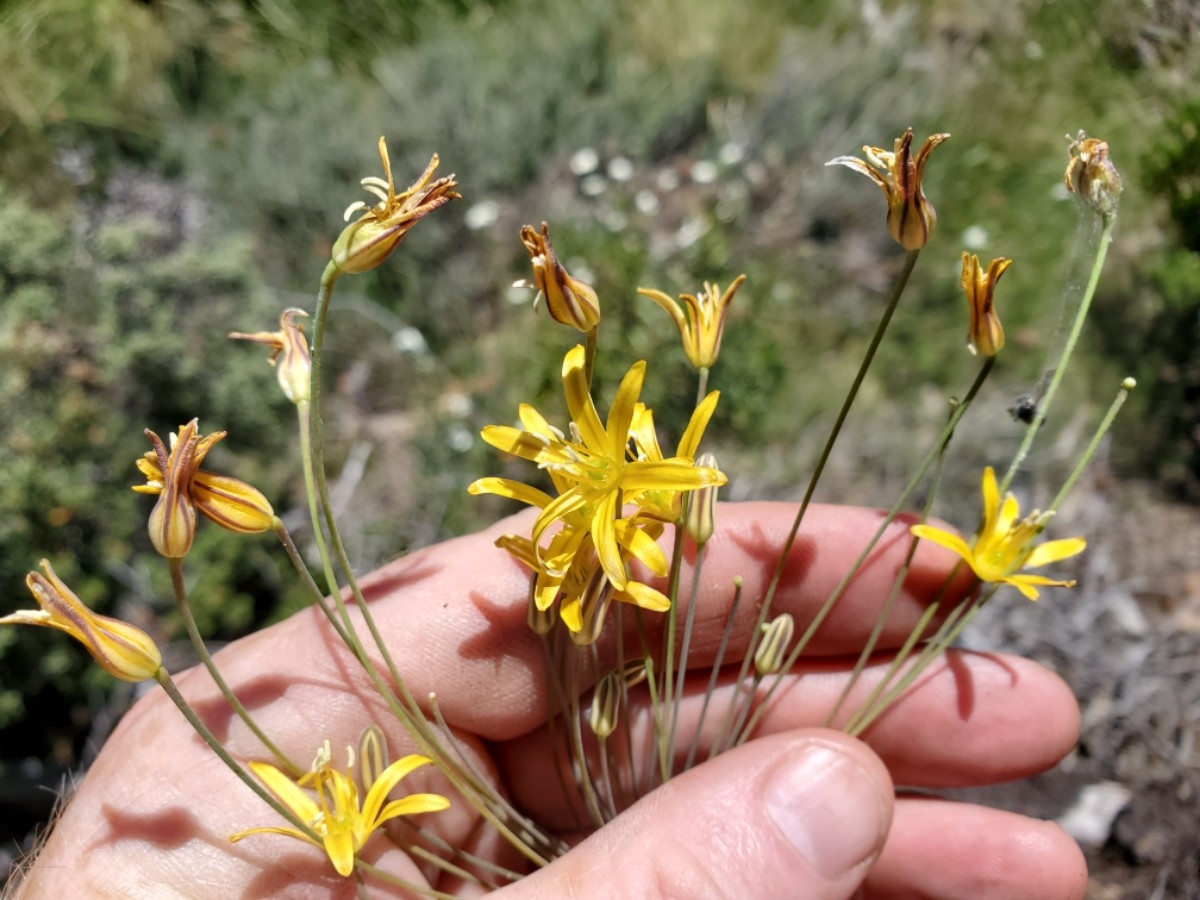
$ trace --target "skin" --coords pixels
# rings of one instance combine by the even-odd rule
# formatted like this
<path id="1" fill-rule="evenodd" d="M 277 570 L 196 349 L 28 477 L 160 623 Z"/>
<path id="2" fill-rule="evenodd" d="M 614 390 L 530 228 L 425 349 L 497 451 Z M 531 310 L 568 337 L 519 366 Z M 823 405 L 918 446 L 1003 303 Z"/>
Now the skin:
<path id="1" fill-rule="evenodd" d="M 1049 769 L 1072 748 L 1078 733 L 1078 711 L 1069 688 L 1048 670 L 1015 657 L 954 653 L 936 665 L 858 741 L 819 726 L 839 692 L 908 548 L 906 525 L 895 524 L 816 636 L 749 743 L 675 778 L 590 837 L 577 827 L 571 804 L 560 797 L 545 720 L 545 676 L 540 645 L 524 624 L 529 575 L 492 544 L 500 533 L 528 531 L 528 512 L 481 532 L 414 553 L 363 579 L 368 602 L 415 697 L 436 689 L 441 710 L 477 766 L 500 780 L 517 806 L 556 826 L 576 847 L 549 867 L 496 893 L 506 898 L 665 897 L 1077 898 L 1083 896 L 1087 876 L 1079 849 L 1057 826 L 996 810 L 894 792 L 893 784 L 925 789 L 1002 782 Z M 282 836 L 258 834 L 232 846 L 226 836 L 245 827 L 282 824 L 198 739 L 162 692 L 155 689 L 125 716 L 64 812 L 23 884 L 21 897 L 354 897 L 354 882 L 337 877 L 321 849 Z M 387 730 L 393 758 L 413 748 L 315 608 L 231 644 L 215 658 L 257 721 L 304 767 L 327 737 L 338 766 L 368 720 Z M 728 659 L 741 660 L 755 610 L 795 513 L 789 504 L 723 504 L 707 553 L 693 648 L 694 674 L 681 713 L 681 734 L 689 736 L 729 607 L 734 575 L 746 584 Z M 880 520 L 876 510 L 813 506 L 791 554 L 774 610 L 809 621 Z M 883 638 L 883 649 L 898 647 L 956 562 L 949 552 L 923 542 Z M 264 759 L 262 751 L 201 670 L 178 675 L 180 689 L 237 759 Z M 520 859 L 461 802 L 421 823 L 478 854 L 520 867 Z M 415 865 L 395 844 L 377 834 L 361 857 L 416 883 L 429 876 L 437 889 L 470 895 L 482 892 Z M 440 776 L 429 766 L 404 780 L 400 793 L 440 789 Z M 821 776 L 780 782 L 790 764 L 816 762 Z M 634 694 L 634 743 L 645 733 L 645 700 Z M 850 709 L 882 672 L 880 658 L 851 696 Z M 369 877 L 371 896 L 408 896 Z M 681 596 L 690 595 L 690 564 Z"/>

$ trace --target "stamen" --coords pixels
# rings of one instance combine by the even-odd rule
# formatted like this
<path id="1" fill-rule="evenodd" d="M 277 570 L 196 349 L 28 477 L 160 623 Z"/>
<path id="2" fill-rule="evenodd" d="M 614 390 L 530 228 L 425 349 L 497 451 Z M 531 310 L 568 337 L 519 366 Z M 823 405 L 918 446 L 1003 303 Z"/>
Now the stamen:
<path id="1" fill-rule="evenodd" d="M 359 200 L 351 204 L 345 211 L 343 217 L 344 221 L 349 221 L 350 217 L 356 212 L 362 209 L 366 208 L 367 204 L 363 201 Z"/>

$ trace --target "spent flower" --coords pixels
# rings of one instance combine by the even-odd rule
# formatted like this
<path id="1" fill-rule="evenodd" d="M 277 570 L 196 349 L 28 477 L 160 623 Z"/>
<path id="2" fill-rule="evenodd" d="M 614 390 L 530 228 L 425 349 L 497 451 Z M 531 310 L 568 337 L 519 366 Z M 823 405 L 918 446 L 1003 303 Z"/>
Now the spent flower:
<path id="1" fill-rule="evenodd" d="M 406 756 L 390 764 L 377 778 L 366 785 L 366 795 L 360 805 L 358 786 L 353 771 L 353 755 L 345 773 L 332 767 L 327 745 L 318 755 L 312 770 L 296 781 L 269 763 L 249 762 L 251 770 L 275 796 L 311 830 L 312 834 L 292 827 L 258 827 L 244 830 L 230 836 L 230 841 L 237 842 L 252 834 L 273 833 L 296 838 L 323 848 L 340 875 L 349 876 L 353 873 L 355 857 L 373 833 L 393 818 L 443 810 L 450 805 L 448 798 L 432 793 L 414 794 L 388 802 L 387 797 L 400 781 L 414 770 L 431 762 L 430 758 L 416 754 Z M 304 788 L 310 784 L 315 797 Z"/>
<path id="2" fill-rule="evenodd" d="M 924 168 L 932 150 L 951 135 L 944 133 L 934 134 L 927 138 L 914 157 L 911 151 L 914 133 L 910 127 L 902 136 L 896 139 L 893 153 L 877 147 L 864 146 L 863 151 L 866 161 L 850 156 L 841 156 L 830 161 L 825 165 L 844 165 L 869 177 L 883 190 L 888 204 L 887 223 L 890 234 L 905 250 L 915 250 L 924 247 L 936 224 L 936 211 L 925 196 L 922 185 Z"/>
<path id="3" fill-rule="evenodd" d="M 747 277 L 743 274 L 737 277 L 725 291 L 721 292 L 718 285 L 706 281 L 699 297 L 688 294 L 679 295 L 683 306 L 663 292 L 654 289 L 638 288 L 638 293 L 651 299 L 668 313 L 678 328 L 688 360 L 696 369 L 711 368 L 719 354 L 727 311 L 737 290 Z"/>
<path id="4" fill-rule="evenodd" d="M 123 621 L 91 612 L 56 574 L 47 560 L 41 560 L 40 564 L 45 574 L 30 571 L 25 582 L 41 609 L 37 610 L 21 610 L 0 618 L 0 624 L 26 624 L 50 627 L 64 632 L 82 643 L 99 665 L 112 675 L 124 681 L 139 682 L 155 678 L 162 666 L 161 654 L 152 638 L 143 630 Z"/>
<path id="5" fill-rule="evenodd" d="M 993 259 L 986 270 L 982 269 L 977 255 L 963 251 L 962 256 L 962 270 L 961 283 L 970 307 L 970 318 L 967 347 L 973 355 L 981 354 L 985 357 L 994 357 L 1004 346 L 1004 331 L 994 306 L 994 290 L 997 282 L 1011 264 L 1012 260 L 1005 258 Z"/>
<path id="6" fill-rule="evenodd" d="M 454 199 L 462 197 L 453 189 L 458 186 L 453 175 L 432 181 L 440 159 L 435 153 L 422 175 L 403 193 L 396 192 L 385 140 L 381 135 L 378 146 L 386 177 L 370 176 L 360 180 L 363 188 L 377 197 L 379 202 L 370 207 L 365 201 L 356 201 L 347 208 L 343 217 L 347 221 L 357 212 L 365 210 L 360 217 L 342 231 L 332 249 L 332 262 L 342 273 L 356 274 L 376 268 L 391 254 L 412 227 L 423 217 Z"/>
<path id="7" fill-rule="evenodd" d="M 169 449 L 157 434 L 147 429 L 145 433 L 154 447 L 135 462 L 137 467 L 147 480 L 146 484 L 132 486 L 136 492 L 159 496 L 149 520 L 149 535 L 157 551 L 166 558 L 179 558 L 188 554 L 194 538 L 198 512 L 228 530 L 246 534 L 263 532 L 273 528 L 276 520 L 272 507 L 261 492 L 241 480 L 200 470 L 199 466 L 213 446 L 227 435 L 223 431 L 204 436 L 199 435 L 197 418 L 170 435 Z"/>
<path id="8" fill-rule="evenodd" d="M 521 227 L 520 238 L 530 257 L 534 273 L 534 285 L 545 301 L 550 315 L 555 321 L 575 328 L 585 333 L 594 329 L 600 321 L 600 307 L 596 291 L 588 284 L 571 276 L 565 267 L 558 261 L 549 237 L 548 224 L 542 221 L 540 232 L 528 225 Z"/>
<path id="9" fill-rule="evenodd" d="M 287 399 L 296 404 L 310 400 L 311 358 L 302 327 L 295 320 L 297 316 L 307 317 L 307 312 L 297 308 L 288 308 L 280 315 L 280 331 L 247 333 L 231 332 L 229 338 L 252 341 L 267 346 L 272 349 L 267 361 L 276 369 L 277 380 Z"/>
<path id="10" fill-rule="evenodd" d="M 1036 568 L 1074 556 L 1085 550 L 1086 542 L 1083 538 L 1060 539 L 1034 545 L 1052 514 L 1035 511 L 1024 518 L 1019 518 L 1019 505 L 1010 492 L 1001 502 L 994 471 L 989 465 L 984 472 L 982 482 L 983 506 L 983 522 L 977 536 L 970 545 L 960 535 L 926 524 L 912 525 L 911 532 L 917 537 L 931 541 L 959 555 L 982 582 L 1011 584 L 1030 600 L 1038 599 L 1038 586 L 1074 587 L 1075 581 L 1054 580 L 1044 576 L 1023 573 L 1023 569 Z"/>

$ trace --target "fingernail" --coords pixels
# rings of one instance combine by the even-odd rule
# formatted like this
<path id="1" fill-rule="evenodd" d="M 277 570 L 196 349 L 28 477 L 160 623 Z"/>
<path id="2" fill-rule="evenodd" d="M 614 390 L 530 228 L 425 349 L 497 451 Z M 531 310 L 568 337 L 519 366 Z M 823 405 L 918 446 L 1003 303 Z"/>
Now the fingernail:
<path id="1" fill-rule="evenodd" d="M 882 842 L 885 825 L 884 803 L 877 780 L 858 763 L 830 745 L 811 742 L 800 746 L 768 776 L 765 791 L 765 804 L 769 815 L 786 838 L 811 864 L 818 873 L 830 881 L 840 878 L 871 857 Z"/>

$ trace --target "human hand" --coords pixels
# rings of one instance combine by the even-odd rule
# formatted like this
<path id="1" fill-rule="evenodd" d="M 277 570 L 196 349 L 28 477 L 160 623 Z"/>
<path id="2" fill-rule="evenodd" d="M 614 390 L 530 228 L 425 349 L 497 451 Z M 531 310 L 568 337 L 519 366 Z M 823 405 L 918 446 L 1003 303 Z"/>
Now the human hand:
<path id="1" fill-rule="evenodd" d="M 579 845 L 551 865 L 497 893 L 508 899 L 575 897 L 849 897 L 861 886 L 866 897 L 1081 898 L 1087 873 L 1076 845 L 1057 826 L 967 804 L 893 794 L 893 783 L 919 789 L 1007 782 L 1048 768 L 1069 751 L 1078 733 L 1078 713 L 1070 690 L 1046 669 L 1018 658 L 953 652 L 934 666 L 858 741 L 818 727 L 840 690 L 907 549 L 907 528 L 895 525 L 824 624 L 749 742 L 668 782 L 593 835 L 565 834 Z M 232 846 L 227 836 L 248 827 L 283 823 L 223 766 L 158 691 L 139 702 L 119 725 L 59 821 L 24 885 L 22 897 L 354 897 L 354 881 L 337 876 L 321 849 L 281 837 L 258 834 Z M 546 727 L 545 675 L 539 642 L 525 624 L 528 573 L 491 544 L 499 534 L 522 529 L 511 521 L 413 554 L 364 579 L 364 592 L 402 673 L 417 698 L 436 690 L 442 712 L 480 769 L 494 773 L 517 807 L 552 826 L 571 827 L 571 805 L 561 796 Z M 338 753 L 372 720 L 382 726 L 397 754 L 412 745 L 318 610 L 311 609 L 230 645 L 215 657 L 224 675 L 259 723 L 294 760 L 307 761 L 326 737 Z M 795 512 L 791 505 L 724 504 L 705 565 L 692 656 L 693 666 L 710 665 L 728 612 L 733 577 L 743 576 L 745 598 L 761 597 Z M 791 554 L 774 610 L 792 613 L 801 627 L 822 603 L 880 519 L 874 510 L 813 506 Z M 923 544 L 882 640 L 883 651 L 899 646 L 955 562 L 951 554 Z M 265 759 L 265 753 L 199 668 L 176 678 L 184 695 L 238 760 Z M 456 846 L 512 866 L 512 850 L 459 801 L 422 823 Z M 414 883 L 434 875 L 380 835 L 365 847 L 361 857 Z M 743 602 L 727 659 L 740 662 L 756 610 Z M 425 768 L 403 782 L 408 791 L 439 789 L 437 773 Z M 883 672 L 879 663 L 856 685 L 848 710 Z M 368 878 L 372 896 L 404 896 L 397 889 Z M 472 888 L 443 878 L 432 886 L 469 895 Z"/>

